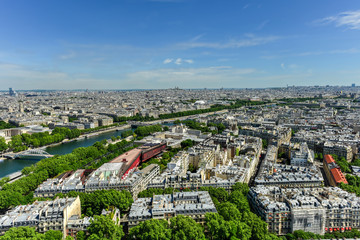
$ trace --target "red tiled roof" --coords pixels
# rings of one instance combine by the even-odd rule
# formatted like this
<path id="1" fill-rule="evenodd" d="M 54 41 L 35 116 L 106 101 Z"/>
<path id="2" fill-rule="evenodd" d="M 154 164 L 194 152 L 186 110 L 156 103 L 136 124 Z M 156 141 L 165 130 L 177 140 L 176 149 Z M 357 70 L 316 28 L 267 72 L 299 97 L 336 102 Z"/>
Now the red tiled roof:
<path id="1" fill-rule="evenodd" d="M 325 155 L 324 158 L 328 165 L 329 164 L 335 162 L 332 156 L 330 155 Z"/>
<path id="2" fill-rule="evenodd" d="M 338 168 L 334 168 L 330 170 L 335 181 L 337 183 L 344 182 L 342 183 L 348 184 L 348 183 L 345 177 L 341 171 L 341 170 L 338 169 Z"/>

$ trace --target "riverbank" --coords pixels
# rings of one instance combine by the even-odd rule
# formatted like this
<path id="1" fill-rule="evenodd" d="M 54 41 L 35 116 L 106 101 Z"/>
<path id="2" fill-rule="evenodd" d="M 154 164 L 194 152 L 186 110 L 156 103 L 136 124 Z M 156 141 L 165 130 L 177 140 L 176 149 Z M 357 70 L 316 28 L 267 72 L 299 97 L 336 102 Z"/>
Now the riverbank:
<path id="1" fill-rule="evenodd" d="M 127 124 L 126 125 L 110 127 L 110 128 L 101 129 L 97 131 L 92 132 L 83 134 L 76 138 L 72 139 L 65 139 L 62 141 L 57 143 L 53 143 L 42 147 L 36 149 L 40 149 L 44 150 L 48 148 L 54 147 L 62 144 L 69 143 L 85 139 L 86 138 L 95 137 L 101 134 L 107 133 L 110 132 L 119 131 L 131 128 L 131 125 Z"/>
<path id="2" fill-rule="evenodd" d="M 8 184 L 9 183 L 13 182 L 21 178 L 22 177 L 24 176 L 22 175 L 21 171 L 17 171 L 17 172 L 12 173 L 4 177 L 9 177 L 9 180 Z"/>
<path id="3" fill-rule="evenodd" d="M 68 141 L 57 143 L 52 144 L 41 148 L 43 150 L 52 155 L 62 155 L 70 153 L 75 149 L 78 148 L 92 146 L 95 142 L 99 142 L 105 139 L 107 140 L 113 138 L 111 137 L 116 137 L 121 136 L 122 132 L 126 131 L 130 125 L 124 125 L 109 129 L 102 129 L 102 131 L 98 131 L 96 135 L 91 135 L 87 138 L 83 135 L 79 138 Z M 36 163 L 40 160 L 27 159 L 6 160 L 0 161 L 0 178 L 4 177 L 10 174 L 20 171 L 24 168 Z"/>
<path id="4" fill-rule="evenodd" d="M 124 125 L 115 127 L 111 127 L 109 128 L 103 129 L 96 131 L 84 134 L 79 137 L 79 138 L 81 137 L 85 137 L 85 138 L 99 135 L 99 134 L 108 132 L 117 131 L 123 130 L 131 128 L 131 125 L 129 124 Z"/>

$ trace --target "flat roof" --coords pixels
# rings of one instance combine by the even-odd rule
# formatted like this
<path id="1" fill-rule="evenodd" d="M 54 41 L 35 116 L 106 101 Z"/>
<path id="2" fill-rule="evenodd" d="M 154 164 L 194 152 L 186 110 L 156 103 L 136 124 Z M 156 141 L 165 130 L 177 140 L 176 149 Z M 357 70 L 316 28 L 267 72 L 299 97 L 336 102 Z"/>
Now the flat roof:
<path id="1" fill-rule="evenodd" d="M 117 157 L 110 161 L 110 163 L 115 163 L 128 162 L 126 163 L 133 162 L 141 153 L 142 151 L 143 150 L 135 148 L 137 149 L 133 149 Z"/>

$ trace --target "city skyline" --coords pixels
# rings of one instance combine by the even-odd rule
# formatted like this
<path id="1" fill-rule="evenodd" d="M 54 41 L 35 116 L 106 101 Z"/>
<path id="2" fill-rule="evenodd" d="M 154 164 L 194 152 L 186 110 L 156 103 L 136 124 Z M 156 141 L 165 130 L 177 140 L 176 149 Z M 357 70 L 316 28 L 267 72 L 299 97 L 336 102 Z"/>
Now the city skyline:
<path id="1" fill-rule="evenodd" d="M 16 90 L 49 89 L 53 90 L 90 89 L 165 89 L 177 86 L 184 89 L 207 88 L 255 88 L 315 85 L 337 85 L 348 86 L 359 81 L 358 58 L 360 47 L 357 41 L 360 28 L 360 3 L 356 1 L 348 1 L 340 3 L 336 1 L 279 1 L 275 2 L 265 1 L 211 1 L 165 0 L 109 1 L 105 3 L 98 1 L 63 1 L 59 3 L 39 0 L 36 4 L 25 1 L 1 1 L 0 16 L 0 73 L 1 90 L 6 90 L 10 87 Z"/>

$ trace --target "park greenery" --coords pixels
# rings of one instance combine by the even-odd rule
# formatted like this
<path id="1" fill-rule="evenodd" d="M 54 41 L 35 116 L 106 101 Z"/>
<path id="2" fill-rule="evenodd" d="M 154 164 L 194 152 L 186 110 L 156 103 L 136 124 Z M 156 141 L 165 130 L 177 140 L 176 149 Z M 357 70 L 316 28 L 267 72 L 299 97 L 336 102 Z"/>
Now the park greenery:
<path id="1" fill-rule="evenodd" d="M 353 172 L 351 170 L 351 164 L 348 162 L 347 161 L 344 157 L 339 157 L 336 155 L 332 154 L 332 156 L 336 163 L 340 168 L 343 173 L 349 173 Z"/>
<path id="2" fill-rule="evenodd" d="M 88 229 L 88 233 L 86 235 L 84 231 L 79 231 L 76 236 L 76 240 L 106 240 L 104 239 L 117 240 L 123 238 L 125 235 L 121 225 L 119 225 L 111 220 L 109 216 L 100 215 L 96 215 L 91 221 L 90 227 L 89 225 Z M 0 237 L 0 240 L 15 240 L 13 239 L 22 240 L 63 240 L 63 233 L 60 231 L 50 230 L 44 233 L 38 233 L 34 227 L 15 227 L 7 231 L 4 235 Z M 74 238 L 70 236 L 66 236 L 65 240 L 74 240 Z"/>
<path id="3" fill-rule="evenodd" d="M 0 240 L 12 240 L 16 239 L 21 240 L 29 239 L 34 240 L 61 240 L 63 239 L 63 235 L 61 231 L 50 230 L 45 233 L 41 234 L 36 231 L 35 227 L 14 227 L 7 231 L 4 235 L 0 237 Z M 72 237 L 67 237 L 66 240 L 74 239 Z"/>
<path id="4" fill-rule="evenodd" d="M 4 122 L 5 121 L 0 121 L 0 130 L 3 129 L 15 128 L 16 126 L 10 123 Z"/>
<path id="5" fill-rule="evenodd" d="M 348 184 L 340 183 L 339 187 L 348 192 L 354 193 L 358 196 L 360 196 L 360 177 L 348 174 L 346 174 L 346 179 L 348 182 Z"/>
<path id="6" fill-rule="evenodd" d="M 265 150 L 268 146 L 268 141 L 266 139 L 262 139 L 262 148 L 265 148 Z"/>
<path id="7" fill-rule="evenodd" d="M 360 167 L 360 159 L 355 159 L 354 161 L 350 162 L 347 161 L 344 157 L 340 157 L 334 154 L 330 155 L 332 156 L 336 163 L 340 168 L 343 173 L 352 173 L 352 166 L 356 166 Z"/>
<path id="8" fill-rule="evenodd" d="M 1 152 L 5 151 L 8 147 L 8 146 L 4 137 L 0 137 L 0 152 Z"/>
<path id="9" fill-rule="evenodd" d="M 109 216 L 105 216 L 101 215 L 99 216 L 94 216 L 94 219 L 92 220 L 90 225 L 88 229 L 88 236 L 82 233 L 78 234 L 76 234 L 83 238 L 82 239 L 97 240 L 107 239 L 112 240 L 116 240 L 121 239 L 125 235 L 124 233 L 121 225 L 118 225 L 111 220 Z M 78 236 L 77 237 L 78 240 L 82 240 Z"/>
<path id="10" fill-rule="evenodd" d="M 181 147 L 181 148 L 185 150 L 194 146 L 195 145 L 195 141 L 194 141 L 190 139 L 187 139 L 185 140 L 180 143 Z"/>
<path id="11" fill-rule="evenodd" d="M 355 229 L 350 230 L 352 231 L 340 232 L 326 233 L 323 235 L 316 234 L 311 232 L 306 232 L 302 230 L 298 230 L 293 232 L 294 233 L 289 233 L 285 236 L 283 238 L 287 240 L 309 239 L 352 239 L 360 237 L 360 232 Z"/>
<path id="12" fill-rule="evenodd" d="M 69 122 L 73 122 L 78 120 L 78 118 L 76 117 L 69 117 L 68 120 L 69 118 Z"/>
<path id="13" fill-rule="evenodd" d="M 18 135 L 12 136 L 11 140 L 8 144 L 8 148 L 14 152 L 17 152 L 27 150 L 29 147 L 34 148 L 40 147 L 54 143 L 62 142 L 65 139 L 73 139 L 79 137 L 81 133 L 79 129 L 73 129 L 71 130 L 67 128 L 55 128 L 51 133 L 47 132 L 43 132 L 30 134 L 25 133 Z"/>
<path id="14" fill-rule="evenodd" d="M 121 134 L 121 137 L 124 138 L 126 138 L 133 135 L 133 131 L 131 130 L 125 130 L 127 131 L 123 131 Z"/>
<path id="15" fill-rule="evenodd" d="M 133 132 L 138 136 L 139 136 L 143 137 L 151 134 L 155 132 L 159 132 L 163 130 L 162 129 L 161 125 L 157 124 L 158 125 L 141 126 L 137 127 L 135 131 Z"/>
<path id="16" fill-rule="evenodd" d="M 320 97 L 307 97 L 305 98 L 286 98 L 278 99 L 279 102 L 283 102 L 287 104 L 291 104 L 294 103 L 299 102 L 314 101 L 323 99 Z"/>
<path id="17" fill-rule="evenodd" d="M 179 215 L 170 219 L 170 224 L 165 220 L 160 220 L 154 219 L 142 222 L 137 226 L 133 228 L 129 231 L 128 239 L 159 239 L 163 240 L 170 239 L 178 240 L 187 239 L 205 239 L 204 229 L 191 218 L 187 216 Z"/>

